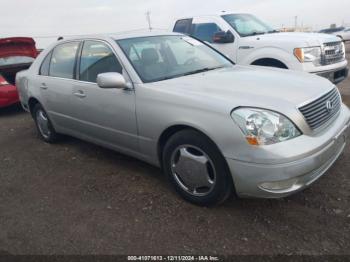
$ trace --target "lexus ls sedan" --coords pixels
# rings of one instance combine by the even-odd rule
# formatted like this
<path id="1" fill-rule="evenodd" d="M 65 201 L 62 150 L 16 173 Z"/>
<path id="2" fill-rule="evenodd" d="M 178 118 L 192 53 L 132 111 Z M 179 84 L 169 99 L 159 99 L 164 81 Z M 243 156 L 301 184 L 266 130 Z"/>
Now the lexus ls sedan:
<path id="1" fill-rule="evenodd" d="M 224 202 L 233 191 L 238 197 L 282 198 L 304 189 L 323 175 L 338 158 L 343 151 L 349 131 L 350 111 L 342 102 L 338 89 L 326 79 L 304 73 L 268 68 L 238 66 L 205 43 L 181 34 L 150 32 L 109 36 L 93 36 L 59 41 L 41 53 L 29 70 L 19 73 L 16 79 L 22 105 L 32 115 L 42 140 L 49 143 L 56 142 L 61 134 L 72 136 L 124 153 L 162 168 L 177 192 L 185 199 L 195 204 L 208 206 Z"/>

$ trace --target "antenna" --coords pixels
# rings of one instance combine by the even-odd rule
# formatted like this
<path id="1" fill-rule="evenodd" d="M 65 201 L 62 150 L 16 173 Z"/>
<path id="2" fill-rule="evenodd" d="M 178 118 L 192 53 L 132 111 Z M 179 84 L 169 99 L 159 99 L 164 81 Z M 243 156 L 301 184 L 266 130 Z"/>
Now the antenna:
<path id="1" fill-rule="evenodd" d="M 148 11 L 146 13 L 146 18 L 149 26 L 149 30 L 152 31 L 151 18 L 151 13 L 152 12 Z"/>

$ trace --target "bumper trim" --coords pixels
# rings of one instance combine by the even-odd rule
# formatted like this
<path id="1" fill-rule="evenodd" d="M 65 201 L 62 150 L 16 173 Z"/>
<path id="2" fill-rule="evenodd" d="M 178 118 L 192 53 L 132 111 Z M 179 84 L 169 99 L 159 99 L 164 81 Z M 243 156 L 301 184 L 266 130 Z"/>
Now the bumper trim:
<path id="1" fill-rule="evenodd" d="M 326 173 L 337 160 L 344 151 L 346 144 L 346 140 L 349 135 L 350 129 L 350 122 L 348 122 L 333 138 L 328 145 L 321 150 L 300 160 L 288 163 L 275 165 L 265 164 L 254 164 L 231 159 L 227 159 L 235 185 L 236 192 L 239 197 L 258 198 L 283 198 L 303 190 L 312 184 Z M 282 183 L 287 182 L 287 187 L 278 188 L 278 183 Z M 262 187 L 263 183 L 271 185 L 271 189 Z M 293 181 L 294 178 L 294 182 L 288 188 L 288 180 Z M 275 190 L 273 183 L 276 183 L 277 186 Z"/>
<path id="2" fill-rule="evenodd" d="M 348 67 L 344 67 L 340 69 L 326 71 L 314 72 L 312 73 L 319 76 L 329 79 L 332 83 L 337 84 L 345 80 L 348 76 L 349 72 L 349 68 Z"/>
<path id="3" fill-rule="evenodd" d="M 280 195 L 293 194 L 298 192 L 301 191 L 315 182 L 325 174 L 337 160 L 344 150 L 346 145 L 346 143 L 344 143 L 340 150 L 337 152 L 334 158 L 332 158 L 323 165 L 317 169 L 313 171 L 308 174 L 300 176 L 294 178 L 298 181 L 289 188 L 284 190 L 271 190 L 265 189 L 260 186 L 258 187 L 262 190 L 269 193 L 276 195 L 276 197 L 280 197 L 277 195 Z M 275 197 L 270 197 L 273 198 Z"/>

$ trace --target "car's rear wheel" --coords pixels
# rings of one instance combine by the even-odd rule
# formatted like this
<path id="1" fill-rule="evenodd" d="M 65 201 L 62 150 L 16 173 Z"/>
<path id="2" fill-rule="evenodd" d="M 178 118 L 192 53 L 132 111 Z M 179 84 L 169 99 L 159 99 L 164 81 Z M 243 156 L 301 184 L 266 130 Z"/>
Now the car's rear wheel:
<path id="1" fill-rule="evenodd" d="M 59 137 L 52 125 L 52 124 L 46 112 L 40 104 L 36 104 L 33 110 L 33 115 L 39 135 L 41 139 L 48 143 L 53 143 L 57 141 Z"/>
<path id="2" fill-rule="evenodd" d="M 177 133 L 170 138 L 166 144 L 163 151 L 163 164 L 164 170 L 175 189 L 183 198 L 190 202 L 198 205 L 207 206 L 218 204 L 226 200 L 231 194 L 233 187 L 232 179 L 225 160 L 216 146 L 210 139 L 198 132 L 193 130 L 185 130 Z"/>

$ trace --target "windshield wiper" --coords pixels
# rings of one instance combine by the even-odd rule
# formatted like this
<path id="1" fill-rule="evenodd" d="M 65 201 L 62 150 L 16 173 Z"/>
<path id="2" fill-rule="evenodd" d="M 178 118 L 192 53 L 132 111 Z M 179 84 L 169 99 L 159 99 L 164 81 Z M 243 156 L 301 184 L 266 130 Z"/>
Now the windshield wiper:
<path id="1" fill-rule="evenodd" d="M 167 80 L 173 79 L 184 75 L 174 75 L 176 76 L 171 76 L 160 78 L 153 80 L 155 82 Z"/>
<path id="2" fill-rule="evenodd" d="M 200 73 L 214 70 L 226 67 L 224 66 L 217 66 L 219 67 L 205 68 L 197 70 L 182 74 L 178 74 L 176 75 L 170 76 L 159 78 L 154 80 L 155 82 L 160 81 L 168 80 L 189 75 L 197 74 Z"/>
<path id="3" fill-rule="evenodd" d="M 252 33 L 247 35 L 248 36 L 262 35 L 266 34 L 266 32 L 256 32 L 256 31 Z"/>
<path id="4" fill-rule="evenodd" d="M 185 76 L 190 75 L 197 74 L 205 72 L 214 70 L 219 69 L 225 67 L 223 66 L 217 66 L 219 67 L 215 67 L 209 68 L 209 67 L 201 69 L 200 69 L 193 71 L 183 74 Z"/>
<path id="5" fill-rule="evenodd" d="M 279 33 L 281 31 L 276 30 L 272 30 L 267 32 L 270 34 L 273 33 Z"/>

